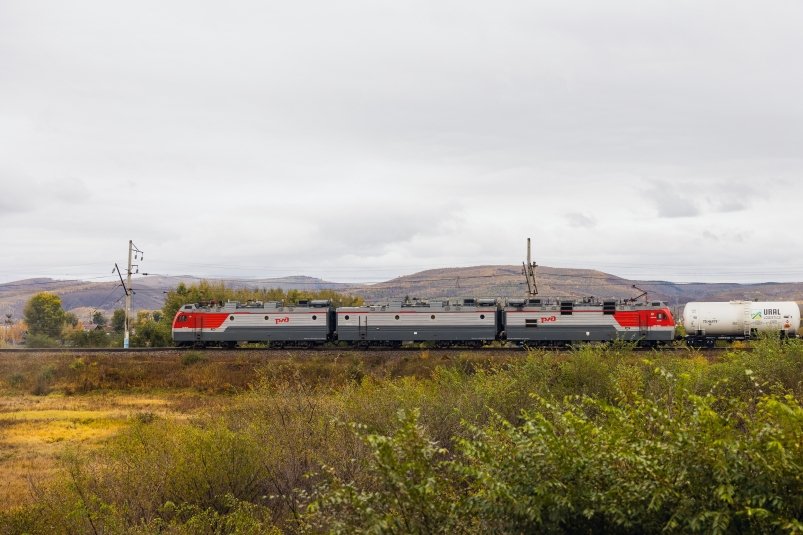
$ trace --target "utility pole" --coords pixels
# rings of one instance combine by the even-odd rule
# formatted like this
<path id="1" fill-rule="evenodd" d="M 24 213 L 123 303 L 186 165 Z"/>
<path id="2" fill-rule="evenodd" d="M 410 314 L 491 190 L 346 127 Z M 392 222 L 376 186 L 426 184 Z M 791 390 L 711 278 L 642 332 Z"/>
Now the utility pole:
<path id="1" fill-rule="evenodd" d="M 522 273 L 526 278 L 528 289 L 528 293 L 531 297 L 538 294 L 536 282 L 535 269 L 538 265 L 536 263 L 531 261 L 531 239 L 527 237 L 527 258 L 526 263 L 523 263 L 523 271 Z"/>
<path id="2" fill-rule="evenodd" d="M 123 348 L 129 348 L 130 333 L 130 329 L 132 321 L 132 310 L 131 310 L 133 290 L 131 286 L 131 280 L 134 268 L 137 268 L 135 273 L 139 273 L 138 264 L 133 264 L 132 260 L 140 259 L 140 261 L 144 259 L 144 253 L 135 246 L 132 240 L 129 240 L 128 258 L 126 282 L 123 281 L 119 267 L 115 263 L 115 269 L 120 277 L 121 283 L 124 289 L 126 297 L 125 300 L 125 327 Z"/>
<path id="3" fill-rule="evenodd" d="M 12 346 L 15 345 L 15 339 L 14 341 L 12 326 L 13 328 L 12 313 L 8 313 L 4 315 L 6 319 L 4 321 L 5 332 L 2 341 L 10 340 Z"/>

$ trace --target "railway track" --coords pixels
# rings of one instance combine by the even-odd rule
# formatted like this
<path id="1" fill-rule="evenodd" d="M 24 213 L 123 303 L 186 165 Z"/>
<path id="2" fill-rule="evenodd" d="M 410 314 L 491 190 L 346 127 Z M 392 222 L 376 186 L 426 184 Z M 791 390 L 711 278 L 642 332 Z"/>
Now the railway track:
<path id="1" fill-rule="evenodd" d="M 521 347 L 485 347 L 477 348 L 459 347 L 431 348 L 415 346 L 389 347 L 354 347 L 314 346 L 312 347 L 242 347 L 227 349 L 217 347 L 197 348 L 162 347 L 140 348 L 75 348 L 71 347 L 53 348 L 0 348 L 0 354 L 24 353 L 41 354 L 133 354 L 178 353 L 190 351 L 232 353 L 258 353 L 262 352 L 271 353 L 281 351 L 294 351 L 314 353 L 338 352 L 359 354 L 364 353 L 405 352 L 413 353 L 424 351 L 435 353 L 460 351 L 473 352 L 524 353 L 528 348 Z M 659 348 L 632 348 L 633 352 L 650 352 L 677 353 L 682 352 L 719 353 L 734 349 L 729 347 L 695 348 L 684 346 L 678 347 L 671 346 Z M 555 352 L 570 352 L 576 348 L 570 347 L 536 347 L 530 349 Z M 745 351 L 751 351 L 748 347 L 739 349 Z"/>

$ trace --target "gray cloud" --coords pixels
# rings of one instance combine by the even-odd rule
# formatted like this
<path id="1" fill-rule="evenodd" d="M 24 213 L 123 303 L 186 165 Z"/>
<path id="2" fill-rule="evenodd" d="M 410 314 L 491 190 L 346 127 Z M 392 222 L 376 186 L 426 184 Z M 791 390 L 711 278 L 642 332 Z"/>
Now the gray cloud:
<path id="1" fill-rule="evenodd" d="M 676 186 L 668 183 L 659 183 L 652 190 L 650 194 L 650 199 L 656 205 L 658 217 L 674 218 L 691 217 L 700 215 L 702 213 L 693 194 L 685 194 L 677 190 Z"/>
<path id="2" fill-rule="evenodd" d="M 734 199 L 730 199 L 724 200 L 718 202 L 716 206 L 716 210 L 720 212 L 738 212 L 746 210 L 748 206 L 747 204 L 741 201 Z"/>
<path id="3" fill-rule="evenodd" d="M 712 241 L 719 241 L 719 237 L 713 233 L 707 230 L 704 230 L 701 235 L 705 238 Z"/>
<path id="4" fill-rule="evenodd" d="M 528 3 L 430 2 L 377 3 L 364 1 L 289 3 L 142 2 L 131 6 L 93 0 L 76 5 L 46 1 L 2 5 L 0 16 L 0 219 L 15 231 L 0 234 L 0 247 L 11 253 L 0 269 L 0 281 L 29 273 L 96 275 L 131 238 L 153 253 L 153 267 L 173 273 L 225 271 L 256 275 L 284 270 L 369 277 L 445 265 L 520 262 L 524 237 L 534 237 L 541 263 L 619 268 L 639 261 L 618 261 L 638 244 L 649 243 L 653 275 L 672 279 L 668 265 L 694 265 L 722 257 L 747 269 L 760 256 L 781 263 L 783 253 L 772 227 L 754 227 L 761 214 L 775 214 L 781 227 L 796 228 L 803 164 L 797 141 L 803 137 L 803 83 L 797 65 L 803 5 L 789 2 L 763 6 L 759 17 L 752 2 L 720 4 L 638 4 L 632 0 Z M 53 261 L 61 255 L 79 258 L 66 267 Z M 702 243 L 702 232 L 721 238 Z M 729 246 L 741 236 L 741 253 Z M 802 245 L 795 236 L 785 247 Z"/>

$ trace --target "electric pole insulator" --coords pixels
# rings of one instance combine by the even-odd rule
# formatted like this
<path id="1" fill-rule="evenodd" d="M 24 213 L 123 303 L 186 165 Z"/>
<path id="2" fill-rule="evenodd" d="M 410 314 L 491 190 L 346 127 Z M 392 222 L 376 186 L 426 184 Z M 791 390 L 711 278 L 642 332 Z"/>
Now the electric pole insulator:
<path id="1" fill-rule="evenodd" d="M 524 275 L 527 282 L 528 289 L 528 293 L 530 296 L 534 296 L 538 294 L 535 271 L 537 264 L 531 260 L 531 239 L 527 237 L 527 260 L 523 264 L 523 269 L 522 274 Z"/>

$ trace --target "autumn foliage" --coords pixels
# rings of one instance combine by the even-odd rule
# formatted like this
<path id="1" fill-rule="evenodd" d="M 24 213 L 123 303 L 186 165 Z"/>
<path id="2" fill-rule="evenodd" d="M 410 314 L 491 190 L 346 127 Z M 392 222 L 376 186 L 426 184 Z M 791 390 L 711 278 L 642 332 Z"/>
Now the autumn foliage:
<path id="1" fill-rule="evenodd" d="M 583 346 L 568 354 L 534 351 L 498 362 L 461 357 L 429 366 L 433 358 L 426 352 L 406 357 L 417 365 L 411 373 L 391 373 L 366 355 L 323 364 L 311 359 L 265 364 L 253 377 L 250 388 L 231 394 L 202 416 L 177 421 L 143 413 L 98 452 L 65 456 L 62 477 L 50 485 L 37 487 L 33 504 L 0 513 L 0 533 L 96 532 L 101 533 L 609 533 L 800 533 L 803 529 L 803 343 L 768 340 L 757 341 L 752 351 L 732 350 L 714 363 L 694 352 L 683 355 L 633 352 L 629 347 Z M 190 353 L 176 364 L 187 372 L 211 365 L 205 356 Z"/>

